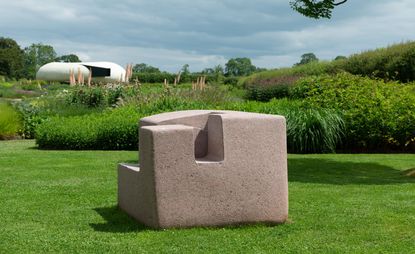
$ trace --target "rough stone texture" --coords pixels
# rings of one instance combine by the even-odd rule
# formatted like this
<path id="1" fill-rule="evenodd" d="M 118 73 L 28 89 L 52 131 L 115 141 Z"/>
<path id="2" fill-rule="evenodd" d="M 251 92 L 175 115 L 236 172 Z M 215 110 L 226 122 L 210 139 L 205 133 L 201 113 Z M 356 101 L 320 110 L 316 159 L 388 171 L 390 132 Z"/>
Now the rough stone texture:
<path id="1" fill-rule="evenodd" d="M 123 164 L 118 165 L 118 206 L 139 221 L 151 227 L 160 228 L 228 225 L 260 222 L 269 223 L 283 223 L 288 217 L 288 196 L 286 131 L 285 118 L 281 116 L 229 111 L 193 110 L 159 114 L 141 119 L 139 135 L 140 166 Z"/>

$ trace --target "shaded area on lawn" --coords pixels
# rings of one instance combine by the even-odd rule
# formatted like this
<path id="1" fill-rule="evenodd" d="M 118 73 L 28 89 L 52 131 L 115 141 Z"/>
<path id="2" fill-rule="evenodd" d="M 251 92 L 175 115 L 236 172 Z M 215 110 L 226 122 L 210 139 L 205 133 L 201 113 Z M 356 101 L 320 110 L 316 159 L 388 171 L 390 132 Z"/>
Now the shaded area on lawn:
<path id="1" fill-rule="evenodd" d="M 110 207 L 102 207 L 93 209 L 107 222 L 103 223 L 91 223 L 90 225 L 95 231 L 106 232 L 133 232 L 151 230 L 150 228 L 144 225 L 139 223 L 129 216 L 124 212 L 118 208 L 119 207 L 115 205 Z"/>
<path id="2" fill-rule="evenodd" d="M 401 171 L 391 167 L 379 164 L 363 162 L 361 163 L 311 158 L 288 158 L 288 169 L 289 181 L 293 182 L 316 183 L 342 185 L 353 184 L 376 185 L 396 184 L 405 183 L 415 183 L 415 179 L 407 176 Z"/>
<path id="3" fill-rule="evenodd" d="M 105 221 L 105 223 L 93 223 L 89 224 L 95 231 L 104 232 L 123 233 L 134 232 L 149 231 L 153 231 L 164 230 L 151 228 L 137 221 L 121 210 L 118 206 L 115 205 L 113 206 L 96 208 L 92 210 L 96 211 Z M 236 224 L 213 226 L 203 226 L 186 228 L 182 228 L 181 230 L 199 228 L 203 228 L 212 230 L 216 229 L 221 230 L 225 228 L 228 230 L 237 230 L 241 228 L 255 228 L 259 227 L 266 228 L 273 228 L 282 224 L 268 223 L 263 222 L 261 223 L 248 223 Z M 284 224 L 290 224 L 292 220 L 288 219 Z"/>

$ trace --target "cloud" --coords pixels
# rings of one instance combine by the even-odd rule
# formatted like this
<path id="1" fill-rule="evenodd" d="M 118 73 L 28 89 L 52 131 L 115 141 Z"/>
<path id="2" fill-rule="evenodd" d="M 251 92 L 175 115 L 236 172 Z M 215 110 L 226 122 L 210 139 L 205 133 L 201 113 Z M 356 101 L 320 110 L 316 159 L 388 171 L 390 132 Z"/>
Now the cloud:
<path id="1" fill-rule="evenodd" d="M 407 40 L 414 40 L 415 36 L 412 32 L 415 21 L 415 0 L 380 0 L 350 1 L 336 9 L 331 20 L 314 20 L 306 18 L 291 10 L 287 0 L 260 0 L 254 1 L 238 0 L 174 0 L 131 0 L 107 1 L 86 0 L 80 1 L 71 0 L 63 1 L 44 0 L 40 2 L 32 0 L 4 1 L 0 10 L 0 27 L 1 35 L 16 39 L 23 47 L 33 43 L 41 42 L 55 46 L 59 54 L 77 53 L 83 60 L 107 60 L 116 62 L 122 65 L 129 62 L 145 62 L 169 71 L 175 71 L 187 62 L 194 71 L 224 63 L 231 57 L 250 57 L 258 66 L 270 68 L 285 65 L 289 66 L 296 62 L 304 52 L 314 52 L 320 59 L 331 59 L 338 55 L 344 55 Z"/>

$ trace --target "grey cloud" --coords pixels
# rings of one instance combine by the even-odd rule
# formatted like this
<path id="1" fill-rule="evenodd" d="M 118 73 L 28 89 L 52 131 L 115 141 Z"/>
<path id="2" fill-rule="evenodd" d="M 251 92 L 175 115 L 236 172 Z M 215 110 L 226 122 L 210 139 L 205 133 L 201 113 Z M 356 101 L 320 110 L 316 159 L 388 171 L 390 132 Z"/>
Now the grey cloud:
<path id="1" fill-rule="evenodd" d="M 13 1 L 0 0 L 0 35 L 12 37 L 24 46 L 34 42 L 41 42 L 53 45 L 62 53 L 78 52 L 91 60 L 109 60 L 121 63 L 146 61 L 163 69 L 172 70 L 187 60 L 195 70 L 224 62 L 229 57 L 248 56 L 261 67 L 276 67 L 293 64 L 304 52 L 314 52 L 318 57 L 329 59 L 341 54 L 346 55 L 359 51 L 415 38 L 412 32 L 415 21 L 415 2 L 411 0 L 368 0 L 364 1 L 352 0 L 346 4 L 337 8 L 331 20 L 311 20 L 291 11 L 287 0 L 259 0 L 255 1 L 215 0 L 206 1 L 198 0 L 131 0 L 107 1 L 91 0 L 77 1 L 73 0 L 61 1 L 46 0 L 40 1 L 29 0 Z"/>

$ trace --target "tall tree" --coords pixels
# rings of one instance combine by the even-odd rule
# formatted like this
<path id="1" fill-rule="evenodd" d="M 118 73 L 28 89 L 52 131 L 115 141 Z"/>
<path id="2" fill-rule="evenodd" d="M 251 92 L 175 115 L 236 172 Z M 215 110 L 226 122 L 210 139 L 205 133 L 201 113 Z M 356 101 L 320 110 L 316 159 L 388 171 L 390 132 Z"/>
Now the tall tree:
<path id="1" fill-rule="evenodd" d="M 31 46 L 27 47 L 24 49 L 25 59 L 25 74 L 27 78 L 35 78 L 37 70 L 43 65 L 54 61 L 57 57 L 57 55 L 53 47 L 49 45 L 45 45 L 41 43 L 37 43 L 39 44 L 32 44 Z"/>
<path id="2" fill-rule="evenodd" d="M 347 2 L 349 0 L 291 0 L 290 3 L 291 7 L 296 11 L 304 15 L 304 16 L 317 19 L 322 18 L 331 18 L 332 12 L 335 7 L 343 4 Z"/>
<path id="3" fill-rule="evenodd" d="M 66 62 L 68 63 L 73 62 L 71 63 L 76 62 L 81 62 L 81 61 L 77 55 L 73 54 L 68 54 L 70 55 L 64 55 L 60 56 L 55 59 L 56 62 Z"/>
<path id="4" fill-rule="evenodd" d="M 19 78 L 22 74 L 24 63 L 24 56 L 23 52 L 18 44 L 13 39 L 9 38 L 0 37 L 0 75 L 6 76 L 12 78 Z"/>
<path id="5" fill-rule="evenodd" d="M 302 55 L 301 58 L 300 62 L 295 64 L 296 66 L 301 65 L 307 64 L 311 62 L 315 62 L 319 60 L 314 53 L 306 53 Z"/>
<path id="6" fill-rule="evenodd" d="M 256 67 L 252 64 L 250 59 L 245 57 L 246 58 L 235 58 L 229 59 L 227 63 L 225 65 L 225 74 L 228 76 L 244 76 L 252 74 L 256 69 Z"/>
<path id="7" fill-rule="evenodd" d="M 183 75 L 185 76 L 190 74 L 189 67 L 190 67 L 189 64 L 184 64 L 181 69 L 181 71 L 182 75 Z"/>

